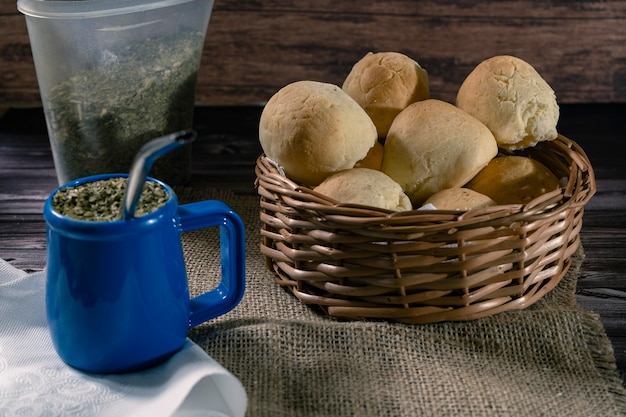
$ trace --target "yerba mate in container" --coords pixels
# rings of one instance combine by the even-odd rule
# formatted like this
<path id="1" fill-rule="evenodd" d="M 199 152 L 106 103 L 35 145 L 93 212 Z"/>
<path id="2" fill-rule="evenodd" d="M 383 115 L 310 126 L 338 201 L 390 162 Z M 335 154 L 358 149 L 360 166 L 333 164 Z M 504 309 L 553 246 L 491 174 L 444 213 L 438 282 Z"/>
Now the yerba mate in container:
<path id="1" fill-rule="evenodd" d="M 119 176 L 103 179 L 72 186 L 67 186 L 59 189 L 52 197 L 52 208 L 58 213 L 78 220 L 91 221 L 111 221 L 120 220 L 123 215 L 123 201 L 127 186 L 127 179 Z M 165 205 L 169 197 L 168 192 L 158 183 L 151 181 L 146 181 L 143 188 L 139 202 L 135 211 L 135 216 L 139 217 L 152 212 Z"/>
<path id="2" fill-rule="evenodd" d="M 196 81 L 207 27 L 214 0 L 76 0 L 70 1 L 18 0 L 18 9 L 25 14 L 57 175 L 60 185 L 81 177 L 104 173 L 128 172 L 134 155 L 144 143 L 157 136 L 192 127 Z M 155 163 L 152 176 L 174 185 L 185 183 L 191 175 L 191 148 L 189 144 Z"/>

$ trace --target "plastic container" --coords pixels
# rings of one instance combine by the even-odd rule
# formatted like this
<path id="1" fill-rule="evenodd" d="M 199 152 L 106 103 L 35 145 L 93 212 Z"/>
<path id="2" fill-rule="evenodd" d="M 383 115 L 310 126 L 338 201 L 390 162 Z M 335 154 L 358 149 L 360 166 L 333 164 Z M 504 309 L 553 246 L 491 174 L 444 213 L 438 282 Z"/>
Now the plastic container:
<path id="1" fill-rule="evenodd" d="M 192 127 L 197 74 L 200 64 L 203 45 L 214 0 L 18 0 L 17 7 L 25 16 L 59 185 L 89 175 L 128 171 L 135 154 L 144 143 L 157 136 Z M 187 183 L 191 174 L 191 149 L 188 145 L 157 161 L 151 172 L 152 176 L 172 185 Z"/>

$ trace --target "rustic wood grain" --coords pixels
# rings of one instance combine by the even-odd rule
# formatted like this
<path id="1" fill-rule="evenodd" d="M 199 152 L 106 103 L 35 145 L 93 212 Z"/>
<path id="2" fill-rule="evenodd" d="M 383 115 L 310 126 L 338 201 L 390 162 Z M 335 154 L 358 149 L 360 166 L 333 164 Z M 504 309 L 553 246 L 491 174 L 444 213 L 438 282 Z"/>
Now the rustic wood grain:
<path id="1" fill-rule="evenodd" d="M 208 30 L 198 82 L 197 103 L 240 104 L 264 102 L 279 88 L 292 81 L 310 79 L 341 84 L 353 64 L 369 51 L 400 51 L 412 57 L 429 71 L 432 96 L 453 102 L 459 85 L 472 68 L 482 60 L 496 54 L 512 54 L 530 62 L 554 88 L 561 103 L 626 102 L 626 1 L 498 1 L 494 0 L 477 2 L 466 0 L 423 1 L 397 0 L 381 2 L 291 1 L 251 1 L 217 0 Z M 0 0 L 0 103 L 36 103 L 40 101 L 24 17 L 17 11 L 15 0 Z"/>

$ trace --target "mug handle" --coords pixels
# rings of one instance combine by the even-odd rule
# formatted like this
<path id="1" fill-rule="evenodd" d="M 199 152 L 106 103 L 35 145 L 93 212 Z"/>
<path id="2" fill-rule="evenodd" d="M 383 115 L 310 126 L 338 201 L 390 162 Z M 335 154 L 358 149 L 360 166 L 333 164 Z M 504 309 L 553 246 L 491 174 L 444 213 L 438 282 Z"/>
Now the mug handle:
<path id="1" fill-rule="evenodd" d="M 177 211 L 180 233 L 209 227 L 220 226 L 220 256 L 222 268 L 222 276 L 219 285 L 212 290 L 190 299 L 190 310 L 189 329 L 211 319 L 227 313 L 237 305 L 243 296 L 245 289 L 245 232 L 242 220 L 229 206 L 219 200 L 206 200 L 179 206 Z"/>

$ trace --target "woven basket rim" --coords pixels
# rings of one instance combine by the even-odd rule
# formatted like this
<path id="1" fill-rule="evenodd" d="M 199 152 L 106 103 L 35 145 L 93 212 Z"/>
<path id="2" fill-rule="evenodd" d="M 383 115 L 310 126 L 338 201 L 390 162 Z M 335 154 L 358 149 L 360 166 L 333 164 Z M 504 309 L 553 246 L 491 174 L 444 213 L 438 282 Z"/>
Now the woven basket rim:
<path id="1" fill-rule="evenodd" d="M 459 210 L 424 210 L 416 209 L 405 211 L 395 211 L 363 205 L 341 203 L 287 177 L 279 166 L 263 153 L 257 158 L 255 187 L 259 188 L 260 183 L 273 188 L 278 188 L 284 200 L 298 209 L 324 212 L 326 216 L 344 217 L 343 222 L 363 225 L 368 224 L 400 224 L 425 222 L 439 223 L 452 221 L 462 224 L 463 222 L 492 221 L 505 218 L 507 222 L 526 221 L 530 218 L 537 219 L 544 218 L 569 208 L 584 206 L 596 192 L 595 173 L 585 152 L 577 143 L 559 133 L 556 139 L 538 144 L 535 151 L 540 153 L 545 146 L 552 147 L 571 158 L 565 185 L 554 191 L 540 196 L 524 204 L 502 204 L 465 211 Z"/>

